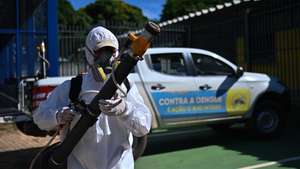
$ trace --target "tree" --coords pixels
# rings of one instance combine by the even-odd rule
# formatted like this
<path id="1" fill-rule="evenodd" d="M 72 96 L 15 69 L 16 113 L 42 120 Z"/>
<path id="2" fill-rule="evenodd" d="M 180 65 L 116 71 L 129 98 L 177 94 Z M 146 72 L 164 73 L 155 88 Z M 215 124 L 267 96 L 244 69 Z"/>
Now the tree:
<path id="1" fill-rule="evenodd" d="M 58 0 L 58 23 L 66 25 L 82 25 L 88 27 L 93 24 L 99 24 L 99 21 L 105 20 L 105 21 L 128 22 L 133 22 L 139 24 L 145 23 L 147 19 L 142 13 L 141 9 L 131 5 L 127 4 L 121 0 L 96 0 L 95 2 L 88 5 L 87 6 L 76 11 L 68 0 Z"/>
<path id="2" fill-rule="evenodd" d="M 97 1 L 91 4 L 80 10 L 86 13 L 91 19 L 92 17 L 92 24 L 97 24 L 101 20 L 112 21 L 123 22 L 123 21 L 127 22 L 144 23 L 147 19 L 142 13 L 141 9 L 138 8 L 125 3 L 123 1 L 119 0 L 95 0 Z"/>
<path id="3" fill-rule="evenodd" d="M 76 11 L 72 6 L 69 1 L 65 0 L 58 0 L 58 22 L 59 24 L 70 25 L 77 25 L 88 26 L 91 24 L 92 20 L 90 17 L 83 12 L 81 11 Z"/>
<path id="4" fill-rule="evenodd" d="M 225 2 L 232 1 L 230 0 L 167 0 L 165 5 L 164 6 L 161 17 L 161 21 L 162 21 L 174 18 L 187 14 L 191 12 L 195 12 L 195 11 L 210 7 L 210 6 L 214 6 L 217 4 L 221 4 Z"/>

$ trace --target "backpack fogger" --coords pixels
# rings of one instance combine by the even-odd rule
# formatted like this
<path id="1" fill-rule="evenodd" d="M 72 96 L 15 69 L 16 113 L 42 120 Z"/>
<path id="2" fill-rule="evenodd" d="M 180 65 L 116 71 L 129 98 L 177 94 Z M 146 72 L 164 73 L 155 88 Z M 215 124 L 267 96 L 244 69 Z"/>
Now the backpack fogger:
<path id="1" fill-rule="evenodd" d="M 32 161 L 31 168 L 34 169 L 67 169 L 67 159 L 70 154 L 79 141 L 85 133 L 97 120 L 97 118 L 101 113 L 98 106 L 98 100 L 103 99 L 110 99 L 115 93 L 117 89 L 117 85 L 119 85 L 123 82 L 139 60 L 141 60 L 143 55 L 149 47 L 153 36 L 157 35 L 160 31 L 160 27 L 156 24 L 152 22 L 148 22 L 145 26 L 144 31 L 138 36 L 131 33 L 128 34 L 129 42 L 127 46 L 128 50 L 122 51 L 120 63 L 117 67 L 112 76 L 106 81 L 104 86 L 88 105 L 81 104 L 78 108 L 82 116 L 73 128 L 65 139 L 59 144 L 55 144 L 45 149 Z"/>

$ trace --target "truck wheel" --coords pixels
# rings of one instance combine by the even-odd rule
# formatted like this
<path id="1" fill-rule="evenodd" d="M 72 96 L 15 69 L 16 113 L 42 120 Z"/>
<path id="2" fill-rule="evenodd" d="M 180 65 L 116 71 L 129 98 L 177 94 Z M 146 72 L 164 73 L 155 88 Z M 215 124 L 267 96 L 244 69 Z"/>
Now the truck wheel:
<path id="1" fill-rule="evenodd" d="M 280 135 L 283 130 L 284 126 L 285 126 L 286 116 L 283 112 L 282 107 L 277 103 L 271 100 L 262 100 L 262 101 L 258 103 L 254 110 L 252 118 L 247 122 L 247 125 L 250 130 L 254 135 L 259 137 L 262 138 L 272 138 Z"/>
<path id="2" fill-rule="evenodd" d="M 17 127 L 23 134 L 33 136 L 39 137 L 43 137 L 47 136 L 48 132 L 40 129 L 39 128 L 33 121 L 25 121 L 23 122 L 16 122 L 16 125 Z"/>
<path id="3" fill-rule="evenodd" d="M 133 143 L 132 147 L 133 151 L 134 160 L 137 160 L 143 153 L 146 147 L 147 143 L 147 135 L 141 137 L 137 137 L 133 136 Z"/>

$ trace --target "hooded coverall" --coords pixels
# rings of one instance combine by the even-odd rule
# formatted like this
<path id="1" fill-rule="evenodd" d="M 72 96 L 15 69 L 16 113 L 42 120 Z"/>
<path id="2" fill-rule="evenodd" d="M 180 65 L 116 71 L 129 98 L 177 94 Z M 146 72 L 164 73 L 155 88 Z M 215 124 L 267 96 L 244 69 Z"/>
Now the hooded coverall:
<path id="1" fill-rule="evenodd" d="M 137 87 L 131 83 L 131 87 L 125 99 L 126 105 L 126 112 L 119 116 L 108 116 L 103 113 L 100 114 L 96 123 L 88 129 L 76 146 L 68 158 L 68 169 L 134 169 L 134 162 L 132 150 L 132 134 L 137 137 L 145 135 L 149 132 L 151 125 L 151 114 L 149 110 L 145 105 L 142 98 L 139 93 Z M 38 108 L 33 115 L 34 122 L 42 129 L 47 130 L 52 130 L 58 125 L 56 117 L 56 114 L 70 103 L 69 97 L 70 83 L 69 79 L 62 84 L 55 88 L 45 101 L 41 102 Z M 79 97 L 88 105 L 96 94 L 95 91 L 99 91 L 103 87 L 104 83 L 95 81 L 90 69 L 86 74 L 83 74 L 81 90 Z M 80 113 L 75 117 L 70 126 L 72 128 L 76 123 L 80 117 Z M 124 84 L 122 84 L 121 88 L 125 91 L 127 90 Z M 65 138 L 65 134 L 61 134 L 61 139 Z"/>

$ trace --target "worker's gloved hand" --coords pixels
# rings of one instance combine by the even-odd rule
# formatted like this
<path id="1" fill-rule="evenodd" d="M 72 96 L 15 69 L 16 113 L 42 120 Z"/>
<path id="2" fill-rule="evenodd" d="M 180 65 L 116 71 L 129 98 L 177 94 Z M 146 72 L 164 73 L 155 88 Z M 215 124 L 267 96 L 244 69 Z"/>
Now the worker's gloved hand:
<path id="1" fill-rule="evenodd" d="M 126 109 L 126 103 L 121 97 L 117 96 L 118 97 L 113 97 L 112 99 L 104 100 L 99 100 L 99 108 L 101 111 L 103 113 L 109 116 L 119 116 L 125 113 Z"/>
<path id="2" fill-rule="evenodd" d="M 68 107 L 63 107 L 56 115 L 57 122 L 59 126 L 63 126 L 71 122 L 74 118 L 76 113 L 70 108 Z"/>

